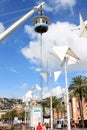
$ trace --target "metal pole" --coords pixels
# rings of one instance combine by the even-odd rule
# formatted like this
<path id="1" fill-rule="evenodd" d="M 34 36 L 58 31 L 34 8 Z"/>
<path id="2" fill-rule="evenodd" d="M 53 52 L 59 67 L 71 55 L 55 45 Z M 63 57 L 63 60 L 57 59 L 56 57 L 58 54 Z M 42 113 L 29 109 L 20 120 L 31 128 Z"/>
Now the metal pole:
<path id="1" fill-rule="evenodd" d="M 51 116 L 51 130 L 53 130 L 53 114 L 52 101 L 52 72 L 50 72 L 50 110 L 51 114 L 50 112 Z"/>
<path id="2" fill-rule="evenodd" d="M 25 106 L 25 126 L 26 124 L 26 104 Z"/>
<path id="3" fill-rule="evenodd" d="M 65 66 L 65 78 L 66 90 L 66 99 L 67 111 L 67 116 L 68 126 L 68 130 L 71 130 L 70 123 L 70 112 L 69 101 L 69 97 L 68 86 L 67 73 L 67 57 L 64 58 Z"/>
<path id="4" fill-rule="evenodd" d="M 42 34 L 40 34 L 40 50 L 41 62 L 41 73 L 42 71 L 42 65 L 43 61 L 42 54 Z M 42 100 L 42 76 L 41 78 L 41 102 Z"/>
<path id="5" fill-rule="evenodd" d="M 30 17 L 40 8 L 46 3 L 44 2 L 42 2 L 42 3 L 37 6 L 36 6 L 30 11 L 26 14 L 20 19 L 17 21 L 5 31 L 1 34 L 0 35 L 0 41 L 1 41 L 14 30 L 18 27 L 23 23 Z"/>

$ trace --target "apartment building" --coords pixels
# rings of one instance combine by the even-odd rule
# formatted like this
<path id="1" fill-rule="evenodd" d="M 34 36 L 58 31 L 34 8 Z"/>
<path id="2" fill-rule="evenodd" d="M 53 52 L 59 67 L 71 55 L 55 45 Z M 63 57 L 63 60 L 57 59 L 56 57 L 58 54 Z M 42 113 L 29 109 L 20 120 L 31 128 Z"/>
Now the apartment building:
<path id="1" fill-rule="evenodd" d="M 80 113 L 80 109 L 79 102 L 77 98 L 73 97 L 70 101 L 69 104 L 70 102 L 70 116 L 72 120 L 74 120 L 75 123 L 79 124 L 80 120 L 81 120 Z M 83 113 L 85 125 L 87 128 L 87 99 L 84 99 L 84 97 L 82 103 L 83 109 Z M 55 109 L 53 113 L 55 114 L 53 114 L 54 116 L 54 123 L 55 123 L 57 119 L 66 118 L 67 118 L 67 113 L 62 112 L 58 112 L 58 114 Z M 65 104 L 66 106 L 66 102 L 65 100 Z"/>
<path id="2" fill-rule="evenodd" d="M 79 123 L 80 119 L 81 121 L 80 113 L 80 109 L 79 102 L 77 98 L 73 97 L 72 100 L 72 108 L 71 106 L 72 110 L 72 117 L 75 122 L 75 123 Z M 87 124 L 87 99 L 84 99 L 83 97 L 82 103 L 83 111 L 83 115 L 85 124 Z"/>

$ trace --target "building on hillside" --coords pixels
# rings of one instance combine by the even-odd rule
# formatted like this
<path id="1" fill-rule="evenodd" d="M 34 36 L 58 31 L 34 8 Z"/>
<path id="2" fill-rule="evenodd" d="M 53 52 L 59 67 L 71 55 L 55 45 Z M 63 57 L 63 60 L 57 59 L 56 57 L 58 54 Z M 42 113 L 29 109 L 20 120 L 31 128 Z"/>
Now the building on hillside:
<path id="1" fill-rule="evenodd" d="M 2 116 L 2 115 L 6 114 L 6 112 L 10 111 L 6 109 L 7 110 L 0 110 L 0 120 Z"/>
<path id="2" fill-rule="evenodd" d="M 13 106 L 12 109 L 15 109 L 19 112 L 23 111 L 23 106 L 21 104 L 17 104 Z"/>

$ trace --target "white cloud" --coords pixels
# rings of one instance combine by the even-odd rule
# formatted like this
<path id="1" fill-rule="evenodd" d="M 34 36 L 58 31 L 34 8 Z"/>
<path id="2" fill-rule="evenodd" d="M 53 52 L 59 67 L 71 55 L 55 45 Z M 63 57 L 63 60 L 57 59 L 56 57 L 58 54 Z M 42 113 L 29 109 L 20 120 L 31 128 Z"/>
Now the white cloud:
<path id="1" fill-rule="evenodd" d="M 58 86 L 54 88 L 52 88 L 52 95 L 58 97 L 56 98 L 61 98 L 65 91 L 65 88 L 63 88 L 59 86 Z M 42 93 L 43 97 L 43 99 L 47 97 L 50 97 L 50 91 L 47 87 L 43 87 Z"/>
<path id="2" fill-rule="evenodd" d="M 37 72 L 41 72 L 41 68 L 37 68 L 35 69 Z"/>
<path id="3" fill-rule="evenodd" d="M 26 33 L 30 36 L 28 37 L 34 38 L 38 36 L 36 35 L 38 34 L 34 33 L 34 31 L 33 27 L 26 25 L 25 26 L 25 33 Z"/>
<path id="4" fill-rule="evenodd" d="M 10 67 L 6 66 L 6 70 L 14 73 L 17 73 L 17 70 L 13 67 L 12 66 Z"/>
<path id="5" fill-rule="evenodd" d="M 10 69 L 11 72 L 16 73 L 17 72 L 16 69 L 15 70 L 12 66 Z"/>
<path id="6" fill-rule="evenodd" d="M 1 22 L 0 24 L 0 35 L 5 29 L 5 28 L 3 24 Z"/>
<path id="7" fill-rule="evenodd" d="M 55 22 L 57 23 L 52 23 L 49 27 L 49 28 L 48 32 L 42 35 L 42 60 L 44 67 L 46 64 L 48 60 L 48 66 L 54 65 L 59 67 L 58 64 L 59 63 L 57 59 L 53 56 L 50 54 L 49 53 L 50 51 L 52 46 L 55 45 L 59 45 L 57 46 L 64 45 L 68 45 L 75 53 L 80 59 L 80 62 L 79 63 L 72 66 L 70 67 L 74 67 L 72 69 L 73 71 L 73 69 L 78 71 L 79 70 L 87 70 L 87 44 L 86 46 L 87 42 L 87 39 L 85 38 L 83 38 L 79 37 L 79 32 L 80 34 L 79 30 L 73 31 L 70 30 L 75 26 L 77 25 L 74 25 L 67 22 Z M 40 35 L 37 34 L 37 37 L 37 38 L 35 42 L 35 37 L 36 33 L 34 32 L 30 34 L 32 35 L 31 37 L 31 41 L 29 42 L 29 46 L 24 47 L 21 51 L 23 55 L 27 58 L 32 62 L 36 64 L 40 63 L 39 62 L 39 59 L 41 59 L 40 41 Z M 28 33 L 29 35 L 29 32 Z M 41 61 L 40 62 L 41 64 Z"/>
<path id="8" fill-rule="evenodd" d="M 50 97 L 50 91 L 48 87 L 42 87 L 42 90 L 41 91 L 36 89 L 33 93 L 32 98 L 34 98 L 38 100 L 40 100 L 40 98 L 44 99 L 48 97 Z M 52 88 L 52 96 L 56 96 L 57 98 L 61 98 L 65 92 L 65 88 L 59 87 L 61 86 L 57 86 L 54 88 Z M 31 91 L 30 89 L 29 91 Z M 41 93 L 42 91 L 42 95 Z M 31 94 L 30 92 L 29 94 Z M 24 86 L 25 86 L 25 85 L 24 84 Z M 27 91 L 27 93 L 28 93 L 28 92 Z M 26 96 L 25 95 L 25 97 L 26 97 Z M 42 96 L 42 97 L 41 98 L 41 96 Z"/>
<path id="9" fill-rule="evenodd" d="M 48 0 L 48 3 L 49 11 L 53 11 L 53 10 L 57 11 L 61 9 L 61 8 L 65 10 L 68 9 L 70 9 L 71 13 L 74 5 L 75 7 L 76 1 L 77 0 L 50 0 L 50 3 Z"/>
<path id="10" fill-rule="evenodd" d="M 31 44 L 27 47 L 22 48 L 22 50 L 21 50 L 23 54 L 26 58 L 29 58 L 31 62 L 36 63 L 38 63 L 38 59 L 40 59 L 40 50 L 39 52 L 40 48 L 40 44 L 39 43 L 38 45 L 39 41 L 36 41 L 32 42 L 32 41 L 28 44 Z M 31 49 L 30 50 L 30 48 L 31 48 Z"/>
<path id="11" fill-rule="evenodd" d="M 50 6 L 46 4 L 43 6 L 43 8 L 44 10 L 48 12 L 54 11 L 52 10 L 54 9 Z"/>
<path id="12" fill-rule="evenodd" d="M 23 89 L 29 88 L 28 87 L 28 83 L 24 82 L 26 83 L 24 83 L 19 87 Z"/>
<path id="13" fill-rule="evenodd" d="M 53 89 L 53 96 L 60 97 L 58 98 L 62 97 L 62 96 L 65 92 L 65 88 L 63 88 L 59 86 L 58 86 L 54 88 Z"/>

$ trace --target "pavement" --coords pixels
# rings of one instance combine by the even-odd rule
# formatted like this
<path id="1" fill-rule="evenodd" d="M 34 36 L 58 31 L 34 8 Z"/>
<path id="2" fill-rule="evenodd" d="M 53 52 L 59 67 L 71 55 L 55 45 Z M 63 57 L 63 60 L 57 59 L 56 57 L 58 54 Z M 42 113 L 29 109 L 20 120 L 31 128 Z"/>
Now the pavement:
<path id="1" fill-rule="evenodd" d="M 87 128 L 71 128 L 71 130 L 87 130 Z M 63 128 L 57 129 L 59 128 L 55 129 L 55 127 L 53 130 L 67 130 L 67 128 Z M 33 130 L 35 129 L 29 128 L 24 129 L 27 130 Z M 51 130 L 50 128 L 47 130 Z"/>
<path id="2" fill-rule="evenodd" d="M 18 126 L 14 129 L 17 130 L 35 130 L 34 127 L 29 127 L 23 128 L 19 126 Z M 87 130 L 87 128 L 71 128 L 71 130 Z M 57 128 L 56 129 L 54 128 L 53 130 L 67 130 L 67 128 L 59 128 L 61 129 Z M 51 130 L 50 128 L 47 130 Z"/>
<path id="3" fill-rule="evenodd" d="M 71 130 L 87 130 L 87 128 L 71 128 Z M 67 128 L 63 128 L 61 129 L 53 129 L 56 130 L 67 130 Z"/>

